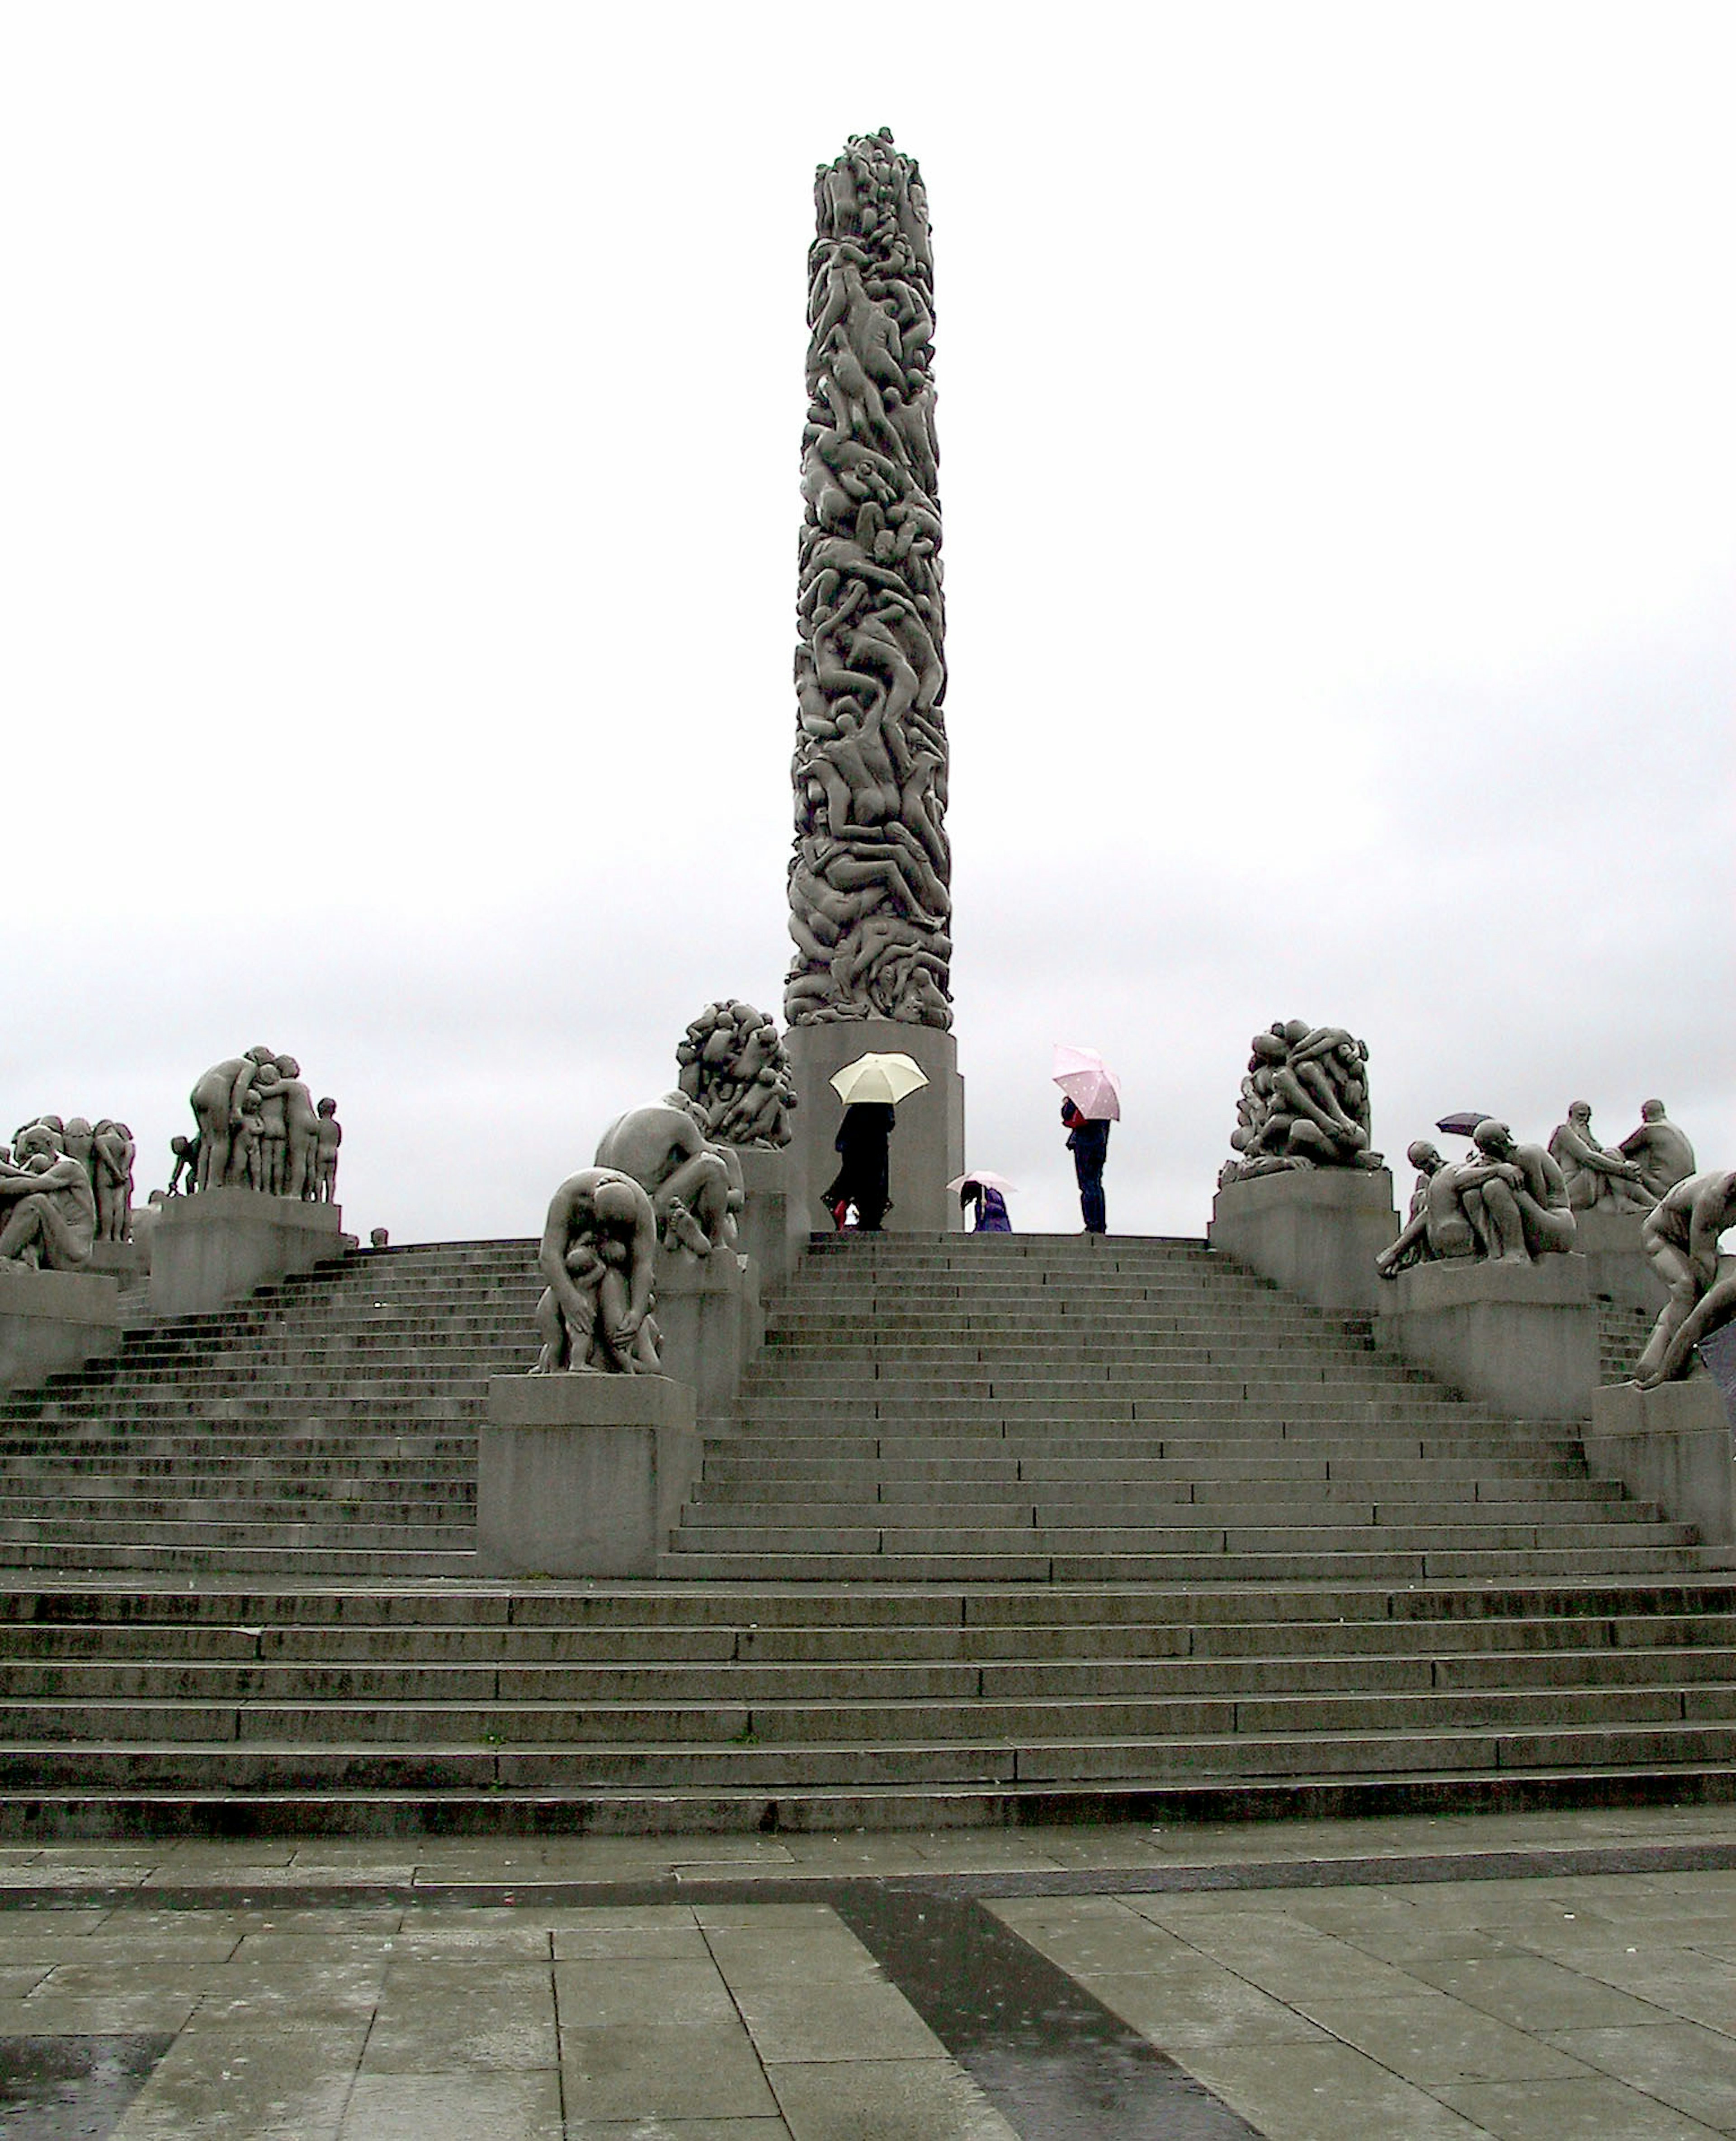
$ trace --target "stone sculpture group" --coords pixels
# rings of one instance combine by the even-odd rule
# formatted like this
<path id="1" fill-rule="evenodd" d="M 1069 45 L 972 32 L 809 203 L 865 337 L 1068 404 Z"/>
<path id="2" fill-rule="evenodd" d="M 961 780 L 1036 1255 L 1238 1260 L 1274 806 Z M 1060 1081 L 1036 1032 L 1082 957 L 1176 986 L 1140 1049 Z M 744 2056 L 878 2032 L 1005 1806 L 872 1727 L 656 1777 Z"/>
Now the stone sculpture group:
<path id="1" fill-rule="evenodd" d="M 227 1187 L 310 1202 L 335 1203 L 337 1169 L 342 1136 L 335 1100 L 327 1097 L 315 1103 L 295 1058 L 259 1046 L 211 1067 L 196 1082 L 189 1098 L 197 1128 L 193 1136 L 171 1139 L 175 1160 L 168 1194 L 179 1194 L 184 1174 L 188 1194 Z"/>
<path id="2" fill-rule="evenodd" d="M 882 131 L 852 139 L 844 155 L 816 173 L 816 235 L 809 255 L 809 415 L 804 433 L 796 682 L 799 722 L 794 763 L 795 842 L 789 871 L 790 931 L 797 949 L 786 984 L 785 1016 L 790 1025 L 873 1017 L 950 1028 L 950 849 L 945 828 L 947 763 L 940 517 L 932 376 L 933 276 L 926 196 L 917 166 Z"/>
<path id="3" fill-rule="evenodd" d="M 1543 1146 L 1517 1142 L 1507 1125 L 1492 1116 L 1478 1122 L 1472 1134 L 1473 1154 L 1463 1162 L 1450 1163 L 1427 1139 L 1413 1142 L 1407 1156 L 1419 1172 L 1406 1224 L 1393 1243 L 1376 1258 L 1376 1267 L 1385 1278 L 1417 1262 L 1465 1258 L 1527 1265 L 1546 1254 L 1571 1253 L 1575 1240 L 1575 1221 L 1562 1170 Z"/>
<path id="4" fill-rule="evenodd" d="M 797 1104 L 787 1054 L 774 1020 L 743 1001 L 734 999 L 711 1003 L 689 1026 L 676 1050 L 679 1091 L 696 1110 L 706 1137 L 718 1142 L 743 1147 L 778 1149 L 787 1145 L 792 1134 L 787 1116 Z"/>
<path id="5" fill-rule="evenodd" d="M 1321 1166 L 1379 1169 L 1384 1157 L 1371 1148 L 1366 1046 L 1342 1028 L 1311 1026 L 1306 1021 L 1290 1020 L 1255 1036 L 1237 1107 L 1237 1124 L 1230 1141 L 1237 1157 L 1224 1164 L 1218 1186 L 1269 1174 Z"/>
<path id="6" fill-rule="evenodd" d="M 127 1125 L 113 1119 L 64 1118 L 51 1113 L 15 1131 L 11 1149 L 0 1144 L 0 1209 L 7 1212 L 0 1235 L 0 1262 L 59 1270 L 79 1269 L 90 1262 L 95 1242 L 124 1243 L 131 1239 L 135 1144 Z M 72 1162 L 76 1173 L 60 1166 L 62 1160 Z M 88 1190 L 89 1223 L 86 1227 L 85 1189 Z"/>

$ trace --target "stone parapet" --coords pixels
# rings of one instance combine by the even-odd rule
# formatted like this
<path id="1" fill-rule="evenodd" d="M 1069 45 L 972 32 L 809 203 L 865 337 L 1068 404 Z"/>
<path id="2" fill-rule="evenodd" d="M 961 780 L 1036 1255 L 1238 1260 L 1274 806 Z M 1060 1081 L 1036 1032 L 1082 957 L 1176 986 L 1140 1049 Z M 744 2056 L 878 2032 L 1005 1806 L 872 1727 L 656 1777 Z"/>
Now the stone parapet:
<path id="1" fill-rule="evenodd" d="M 122 1338 L 118 1285 L 114 1277 L 94 1273 L 0 1270 L 0 1391 L 32 1388 L 54 1374 L 76 1369 L 90 1360 L 117 1352 Z"/>
<path id="2" fill-rule="evenodd" d="M 872 1018 L 794 1026 L 784 1036 L 799 1104 L 794 1115 L 789 1189 L 804 1233 L 831 1228 L 819 1196 L 838 1169 L 834 1143 L 843 1108 L 829 1081 L 837 1071 L 865 1053 L 906 1053 L 922 1069 L 930 1083 L 898 1103 L 890 1146 L 891 1206 L 884 1223 L 887 1233 L 940 1233 L 962 1228 L 962 1214 L 945 1184 L 964 1170 L 964 1082 L 957 1068 L 957 1045 L 952 1033 L 932 1027 Z"/>
<path id="3" fill-rule="evenodd" d="M 761 1289 L 769 1297 L 787 1285 L 810 1229 L 809 1218 L 790 1192 L 795 1161 L 789 1149 L 733 1148 L 742 1172 L 746 1203 L 739 1220 L 740 1251 L 748 1256 L 760 1275 Z"/>
<path id="4" fill-rule="evenodd" d="M 1467 1259 L 1414 1265 L 1380 1284 L 1379 1336 L 1389 1348 L 1502 1416 L 1533 1420 L 1582 1421 L 1589 1417 L 1598 1380 L 1597 1323 L 1586 1259 L 1577 1255 L 1549 1255 L 1529 1265 Z"/>
<path id="5" fill-rule="evenodd" d="M 1667 1303 L 1667 1292 L 1640 1248 L 1641 1213 L 1595 1209 L 1576 1213 L 1575 1251 L 1586 1258 L 1591 1294 L 1619 1307 L 1640 1311 L 1655 1317 Z"/>
<path id="6" fill-rule="evenodd" d="M 167 1317 L 206 1312 L 343 1253 L 341 1207 L 263 1194 L 248 1189 L 221 1187 L 164 1204 L 151 1235 L 150 1303 L 153 1314 Z"/>
<path id="7" fill-rule="evenodd" d="M 579 1373 L 490 1377 L 488 1419 L 479 1432 L 477 1523 L 478 1566 L 485 1575 L 647 1577 L 657 1574 L 657 1558 L 697 1472 L 701 1455 L 693 1390 L 664 1376 Z"/>
<path id="8" fill-rule="evenodd" d="M 1228 1184 L 1215 1195 L 1207 1238 L 1212 1247 L 1326 1312 L 1347 1316 L 1374 1315 L 1386 1287 L 1375 1269 L 1375 1258 L 1399 1233 L 1390 1171 L 1319 1168 L 1276 1173 Z"/>
<path id="9" fill-rule="evenodd" d="M 755 1264 L 725 1249 L 717 1249 L 703 1260 L 665 1248 L 657 1254 L 655 1317 L 661 1334 L 659 1351 L 665 1373 L 693 1390 L 701 1418 L 716 1419 L 729 1412 L 749 1360 L 763 1341 L 765 1322 Z"/>
<path id="10" fill-rule="evenodd" d="M 1618 1479 L 1636 1499 L 1656 1503 L 1672 1521 L 1695 1525 L 1707 1547 L 1724 1549 L 1727 1565 L 1736 1546 L 1736 1463 L 1733 1463 L 1732 1425 L 1723 1395 L 1710 1376 L 1698 1372 L 1685 1380 L 1643 1390 L 1632 1382 L 1597 1390 L 1583 1440 L 1588 1469 L 1595 1477 Z"/>

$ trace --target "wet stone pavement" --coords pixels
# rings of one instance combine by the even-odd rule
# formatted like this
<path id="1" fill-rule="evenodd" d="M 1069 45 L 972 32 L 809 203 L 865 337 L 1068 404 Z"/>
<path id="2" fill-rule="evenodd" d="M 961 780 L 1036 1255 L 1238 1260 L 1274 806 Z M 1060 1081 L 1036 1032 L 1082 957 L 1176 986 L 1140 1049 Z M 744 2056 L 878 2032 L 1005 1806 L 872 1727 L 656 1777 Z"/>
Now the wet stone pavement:
<path id="1" fill-rule="evenodd" d="M 1736 2134 L 1736 1807 L 1208 1828 L 1093 1828 L 807 1837 L 362 1843 L 282 1840 L 0 1849 L 0 2141 L 113 2135 L 119 2141 L 1419 2141 L 1487 2135 L 1508 2141 L 1657 2141 Z"/>

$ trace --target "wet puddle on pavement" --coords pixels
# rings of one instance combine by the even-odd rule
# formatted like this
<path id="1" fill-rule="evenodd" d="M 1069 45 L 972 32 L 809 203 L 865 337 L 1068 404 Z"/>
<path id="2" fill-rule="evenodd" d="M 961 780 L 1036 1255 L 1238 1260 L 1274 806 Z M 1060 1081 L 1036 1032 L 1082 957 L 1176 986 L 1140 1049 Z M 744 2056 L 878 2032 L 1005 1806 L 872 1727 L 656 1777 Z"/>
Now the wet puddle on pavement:
<path id="1" fill-rule="evenodd" d="M 93 2036 L 39 2036 L 0 2038 L 0 2141 L 102 2141 L 112 2130 L 175 2039 L 168 2034 Z"/>

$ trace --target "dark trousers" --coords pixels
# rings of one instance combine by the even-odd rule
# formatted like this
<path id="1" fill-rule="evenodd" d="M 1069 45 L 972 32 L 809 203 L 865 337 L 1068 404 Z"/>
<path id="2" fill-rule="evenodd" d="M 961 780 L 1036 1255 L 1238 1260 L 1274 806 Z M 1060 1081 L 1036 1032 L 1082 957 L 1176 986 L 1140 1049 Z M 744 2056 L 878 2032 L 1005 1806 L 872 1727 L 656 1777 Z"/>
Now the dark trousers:
<path id="1" fill-rule="evenodd" d="M 1106 1212 L 1103 1179 L 1103 1157 L 1075 1149 L 1075 1161 L 1084 1230 L 1099 1233 L 1106 1233 Z"/>

